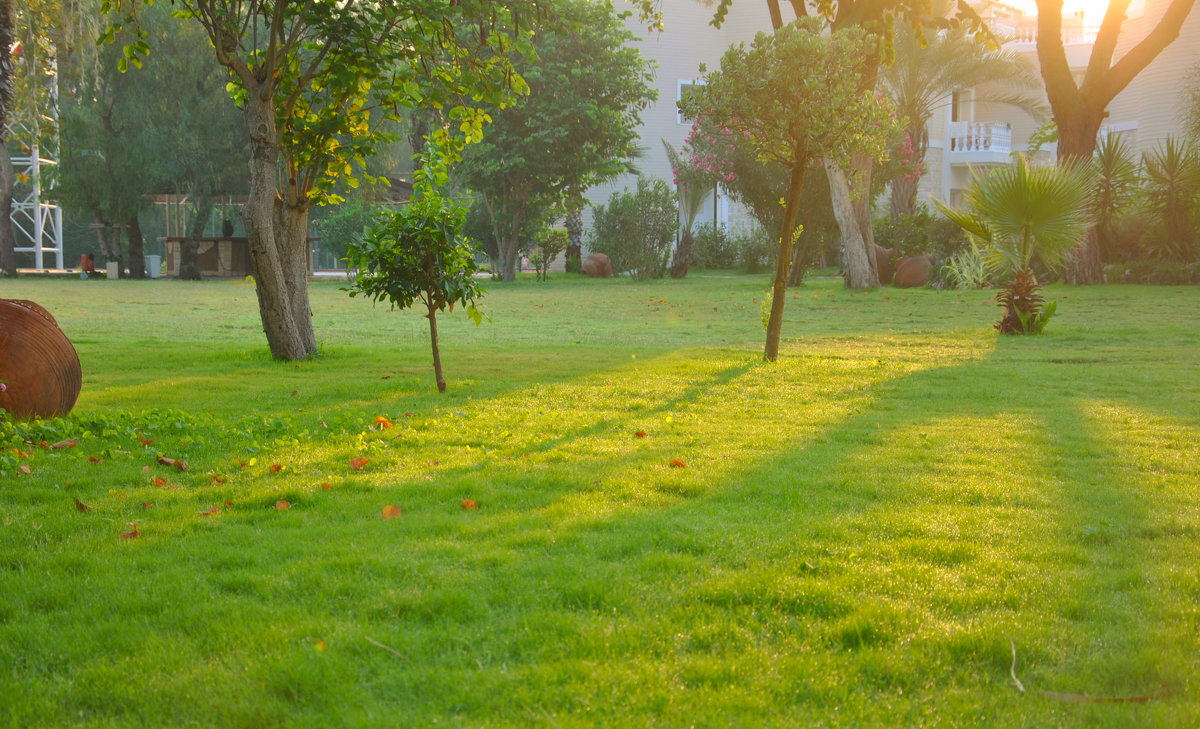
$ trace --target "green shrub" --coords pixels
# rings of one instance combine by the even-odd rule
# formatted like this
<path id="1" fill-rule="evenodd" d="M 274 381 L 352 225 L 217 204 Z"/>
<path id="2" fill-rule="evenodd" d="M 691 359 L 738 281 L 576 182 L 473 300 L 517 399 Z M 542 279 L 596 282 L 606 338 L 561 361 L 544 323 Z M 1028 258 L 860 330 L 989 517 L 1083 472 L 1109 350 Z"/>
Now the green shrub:
<path id="1" fill-rule="evenodd" d="M 704 223 L 695 227 L 693 242 L 693 255 L 692 264 L 695 268 L 710 270 L 735 268 L 739 263 L 739 252 L 724 226 L 715 226 L 710 223 Z"/>
<path id="2" fill-rule="evenodd" d="M 755 273 L 771 264 L 777 244 L 760 225 L 753 225 L 735 230 L 731 238 L 733 244 L 739 253 L 739 266 L 749 273 Z"/>
<path id="3" fill-rule="evenodd" d="M 594 209 L 593 227 L 589 235 L 589 249 L 609 256 L 614 273 L 627 272 L 636 279 L 660 278 L 664 276 L 668 260 L 678 227 L 678 205 L 675 191 L 663 180 L 640 178 L 635 192 L 614 193 L 607 206 L 599 206 Z"/>
<path id="4" fill-rule="evenodd" d="M 875 242 L 882 247 L 896 249 L 896 258 L 929 253 L 934 256 L 935 261 L 947 260 L 967 245 L 967 237 L 958 226 L 941 215 L 934 215 L 922 206 L 914 215 L 901 215 L 897 220 L 890 217 L 874 220 Z"/>

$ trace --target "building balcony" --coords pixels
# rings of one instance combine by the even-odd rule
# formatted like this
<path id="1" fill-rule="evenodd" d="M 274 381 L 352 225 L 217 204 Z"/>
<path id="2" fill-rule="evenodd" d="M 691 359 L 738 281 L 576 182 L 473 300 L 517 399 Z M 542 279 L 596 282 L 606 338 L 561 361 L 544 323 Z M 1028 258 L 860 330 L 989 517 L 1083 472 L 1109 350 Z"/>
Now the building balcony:
<path id="1" fill-rule="evenodd" d="M 998 122 L 961 122 L 950 122 L 948 127 L 949 139 L 947 154 L 947 161 L 952 165 L 986 165 L 1009 164 L 1012 150 L 1012 138 L 1011 127 L 1008 123 Z"/>

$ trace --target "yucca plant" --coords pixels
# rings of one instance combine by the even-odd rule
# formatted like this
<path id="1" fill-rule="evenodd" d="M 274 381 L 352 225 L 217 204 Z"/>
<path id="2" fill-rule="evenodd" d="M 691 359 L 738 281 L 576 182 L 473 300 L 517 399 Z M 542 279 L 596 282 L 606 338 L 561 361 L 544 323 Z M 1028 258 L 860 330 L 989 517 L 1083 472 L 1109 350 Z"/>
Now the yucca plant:
<path id="1" fill-rule="evenodd" d="M 1169 136 L 1163 144 L 1143 157 L 1146 174 L 1146 206 L 1155 221 L 1150 237 L 1149 247 L 1156 256 L 1162 259 L 1186 263 L 1194 260 L 1196 251 L 1196 235 L 1194 231 L 1194 208 L 1196 199 L 1200 194 L 1200 156 L 1195 147 Z"/>
<path id="2" fill-rule="evenodd" d="M 1090 210 L 1096 173 L 1090 162 L 1066 163 L 1055 166 L 1033 166 L 1023 155 L 1012 165 L 974 178 L 963 194 L 964 208 L 952 208 L 939 201 L 933 201 L 944 214 L 978 240 L 987 254 L 989 266 L 998 273 L 1012 276 L 996 299 L 1005 312 L 995 327 L 1003 334 L 1039 333 L 1054 313 L 1054 304 L 1046 305 L 1040 293 L 1040 285 L 1031 267 L 1035 259 L 1055 271 L 1083 238 L 1090 224 Z"/>

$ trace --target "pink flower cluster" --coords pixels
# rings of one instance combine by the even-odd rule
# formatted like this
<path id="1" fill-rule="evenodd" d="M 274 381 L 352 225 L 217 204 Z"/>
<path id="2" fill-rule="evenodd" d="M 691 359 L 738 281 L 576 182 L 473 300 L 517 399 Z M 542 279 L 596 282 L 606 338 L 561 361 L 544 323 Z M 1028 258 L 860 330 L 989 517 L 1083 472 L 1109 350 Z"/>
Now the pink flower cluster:
<path id="1" fill-rule="evenodd" d="M 718 129 L 708 129 L 703 126 L 701 120 L 693 124 L 690 132 L 684 143 L 684 158 L 690 165 L 690 172 L 699 172 L 710 179 L 714 178 L 725 184 L 730 184 L 736 179 L 733 168 L 733 155 L 737 149 L 733 131 L 726 126 L 722 126 Z M 679 184 L 680 170 L 675 169 L 675 184 Z M 751 137 L 750 132 L 744 132 L 746 139 Z"/>

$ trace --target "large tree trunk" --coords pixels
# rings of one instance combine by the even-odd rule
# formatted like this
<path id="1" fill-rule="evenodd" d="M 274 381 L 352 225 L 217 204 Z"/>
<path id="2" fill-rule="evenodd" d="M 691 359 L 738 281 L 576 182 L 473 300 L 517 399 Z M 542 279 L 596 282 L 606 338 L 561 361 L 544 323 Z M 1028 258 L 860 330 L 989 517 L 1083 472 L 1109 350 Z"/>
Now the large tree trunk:
<path id="1" fill-rule="evenodd" d="M 5 143 L 6 135 L 3 131 L 3 121 L 0 119 L 0 275 L 12 277 L 17 276 L 17 267 L 15 249 L 15 237 L 11 217 L 15 179 L 15 172 Z"/>
<path id="2" fill-rule="evenodd" d="M 247 89 L 244 114 L 251 142 L 250 189 L 242 213 L 255 271 L 256 289 L 264 330 L 272 356 L 282 360 L 300 360 L 308 358 L 308 351 L 296 325 L 279 247 L 275 235 L 275 209 L 277 197 L 277 168 L 279 155 L 272 97 L 268 89 L 253 87 Z"/>
<path id="3" fill-rule="evenodd" d="M 1060 123 L 1057 159 L 1061 162 L 1080 158 L 1089 159 L 1093 156 L 1098 133 L 1103 117 L 1103 112 L 1093 115 L 1081 114 L 1073 116 L 1068 123 Z M 1095 227 L 1089 228 L 1079 246 L 1067 260 L 1063 268 L 1063 281 L 1072 284 L 1095 284 L 1103 282 L 1103 272 L 1099 241 Z"/>
<path id="4" fill-rule="evenodd" d="M 523 214 L 522 210 L 515 210 L 512 215 L 509 229 L 503 232 L 503 235 L 497 237 L 497 241 L 502 269 L 502 281 L 507 282 L 514 282 L 519 269 L 519 240 Z"/>
<path id="5" fill-rule="evenodd" d="M 690 228 L 684 230 L 675 251 L 673 260 L 671 264 L 669 274 L 671 278 L 678 279 L 686 277 L 691 261 L 693 255 L 694 239 L 694 234 Z"/>
<path id="6" fill-rule="evenodd" d="M 840 229 L 843 249 L 843 261 L 846 286 L 855 289 L 876 288 L 880 285 L 873 255 L 868 255 L 868 243 L 864 238 L 858 211 L 845 173 L 836 165 L 826 159 L 825 168 L 829 182 L 834 215 Z"/>
<path id="7" fill-rule="evenodd" d="M 188 229 L 188 235 L 181 245 L 179 273 L 178 277 L 182 280 L 202 280 L 197 263 L 199 240 L 203 235 L 204 228 L 213 208 L 213 199 L 202 192 L 196 195 L 196 207 L 195 214 Z"/>
<path id="8" fill-rule="evenodd" d="M 792 169 L 780 240 L 775 276 L 772 291 L 771 309 L 767 325 L 764 359 L 773 362 L 777 360 L 789 270 L 798 214 L 806 169 L 804 163 L 799 163 Z"/>
<path id="9" fill-rule="evenodd" d="M 138 279 L 145 278 L 144 238 L 140 226 L 139 214 L 135 211 L 128 220 L 126 227 L 126 234 L 129 245 L 128 261 L 129 273 L 130 278 Z"/>
<path id="10" fill-rule="evenodd" d="M 296 205 L 284 205 L 280 203 L 275 234 L 277 243 L 280 247 L 280 256 L 293 318 L 299 336 L 309 357 L 315 355 L 318 349 L 312 322 L 312 315 L 308 289 L 308 218 L 309 212 L 307 202 Z"/>

